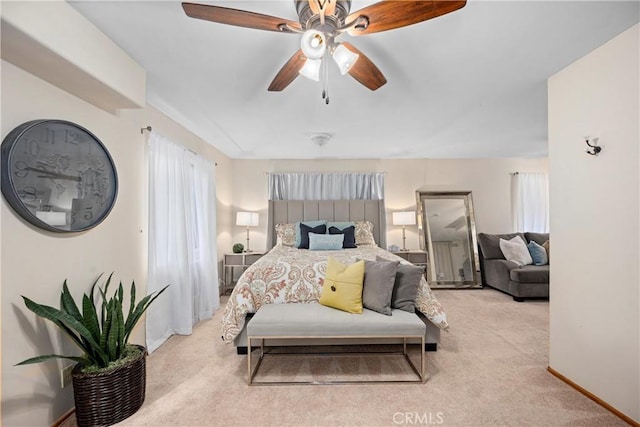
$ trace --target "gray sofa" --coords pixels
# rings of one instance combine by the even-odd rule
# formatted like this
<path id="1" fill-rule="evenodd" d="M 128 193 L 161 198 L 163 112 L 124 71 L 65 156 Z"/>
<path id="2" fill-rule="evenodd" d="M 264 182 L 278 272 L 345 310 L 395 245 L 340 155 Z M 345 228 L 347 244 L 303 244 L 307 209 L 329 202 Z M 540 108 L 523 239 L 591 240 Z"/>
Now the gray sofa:
<path id="1" fill-rule="evenodd" d="M 539 266 L 533 265 L 527 265 L 520 267 L 515 263 L 505 259 L 499 245 L 500 238 L 508 240 L 518 235 L 527 243 L 532 240 L 541 245 L 550 238 L 548 233 L 526 233 L 496 234 L 478 233 L 478 240 L 479 254 L 482 282 L 483 284 L 504 292 L 512 296 L 515 301 L 521 302 L 527 299 L 549 298 L 549 276 L 550 268 L 549 264 Z"/>

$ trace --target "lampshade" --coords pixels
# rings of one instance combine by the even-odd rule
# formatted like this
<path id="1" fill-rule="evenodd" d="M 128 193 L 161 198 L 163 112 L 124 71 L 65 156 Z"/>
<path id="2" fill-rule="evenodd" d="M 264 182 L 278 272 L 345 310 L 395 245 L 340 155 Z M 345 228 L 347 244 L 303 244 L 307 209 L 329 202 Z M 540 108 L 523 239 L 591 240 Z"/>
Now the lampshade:
<path id="1" fill-rule="evenodd" d="M 341 44 L 339 44 L 335 49 L 333 53 L 333 58 L 339 68 L 342 75 L 346 74 L 352 67 L 358 59 L 359 55 L 353 52 L 352 52 Z"/>
<path id="2" fill-rule="evenodd" d="M 393 225 L 415 225 L 416 223 L 415 211 L 405 211 L 401 212 L 392 212 L 392 219 Z"/>
<path id="3" fill-rule="evenodd" d="M 254 226 L 258 226 L 259 217 L 258 213 L 252 212 L 237 212 L 236 219 L 236 225 L 241 226 L 248 226 L 246 227 Z"/>
<path id="4" fill-rule="evenodd" d="M 302 36 L 301 41 L 301 49 L 306 57 L 309 59 L 319 59 L 323 56 L 326 51 L 327 46 L 326 42 L 326 38 L 323 33 L 319 31 L 314 29 L 310 29 L 305 32 Z"/>
<path id="5" fill-rule="evenodd" d="M 320 70 L 322 59 L 307 59 L 302 67 L 299 71 L 300 74 L 306 77 L 315 81 L 319 81 L 320 74 Z"/>

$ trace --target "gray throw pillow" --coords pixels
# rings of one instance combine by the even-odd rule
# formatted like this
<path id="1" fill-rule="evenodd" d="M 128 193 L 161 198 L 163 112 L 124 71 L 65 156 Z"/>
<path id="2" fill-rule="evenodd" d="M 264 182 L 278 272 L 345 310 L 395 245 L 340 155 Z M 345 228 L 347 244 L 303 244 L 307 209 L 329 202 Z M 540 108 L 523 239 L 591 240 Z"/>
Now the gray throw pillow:
<path id="1" fill-rule="evenodd" d="M 363 288 L 363 306 L 368 309 L 387 315 L 391 315 L 391 300 L 396 277 L 396 272 L 400 263 L 397 261 L 389 261 L 385 260 L 371 261 L 365 260 L 365 272 Z"/>
<path id="2" fill-rule="evenodd" d="M 391 307 L 396 309 L 400 309 L 411 313 L 415 313 L 415 304 L 420 284 L 424 271 L 425 267 L 405 264 L 400 264 L 397 270 L 394 287 L 392 292 Z M 383 259 L 377 256 L 378 261 Z"/>

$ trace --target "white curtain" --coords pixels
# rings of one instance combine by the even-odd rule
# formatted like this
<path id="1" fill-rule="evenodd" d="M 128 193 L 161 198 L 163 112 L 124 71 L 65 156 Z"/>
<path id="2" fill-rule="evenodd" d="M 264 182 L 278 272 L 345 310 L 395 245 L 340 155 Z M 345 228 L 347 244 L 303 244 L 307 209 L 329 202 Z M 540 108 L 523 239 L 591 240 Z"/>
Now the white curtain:
<path id="1" fill-rule="evenodd" d="M 384 200 L 384 173 L 344 173 L 339 172 L 335 173 L 269 173 L 269 200 L 346 200 L 351 199 Z"/>
<path id="2" fill-rule="evenodd" d="M 216 205 L 214 165 L 154 131 L 149 136 L 149 232 L 148 293 L 155 292 L 170 283 L 169 289 L 148 308 L 146 320 L 147 347 L 149 352 L 154 350 L 173 334 L 191 335 L 193 325 L 203 319 L 211 318 L 219 303 L 216 243 Z"/>
<path id="3" fill-rule="evenodd" d="M 519 232 L 549 232 L 549 204 L 548 175 L 545 173 L 525 173 L 519 172 L 512 175 L 511 182 L 512 204 L 512 218 L 514 231 Z"/>
<path id="4" fill-rule="evenodd" d="M 458 280 L 454 273 L 453 261 L 452 257 L 451 248 L 452 242 L 446 241 L 437 241 L 432 243 L 433 250 L 434 252 L 436 277 L 438 281 L 454 281 Z"/>

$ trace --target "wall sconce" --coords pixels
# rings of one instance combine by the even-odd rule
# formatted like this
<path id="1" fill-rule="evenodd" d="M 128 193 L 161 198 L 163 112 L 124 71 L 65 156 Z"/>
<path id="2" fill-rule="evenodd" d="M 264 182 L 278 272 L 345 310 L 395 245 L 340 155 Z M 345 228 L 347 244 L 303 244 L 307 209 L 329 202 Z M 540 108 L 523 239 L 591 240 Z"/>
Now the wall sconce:
<path id="1" fill-rule="evenodd" d="M 406 211 L 402 212 L 392 212 L 392 221 L 393 225 L 402 225 L 403 237 L 403 247 L 402 251 L 407 251 L 406 244 L 405 225 L 416 225 L 416 220 L 415 211 Z"/>
<path id="2" fill-rule="evenodd" d="M 597 155 L 602 151 L 602 147 L 598 146 L 598 142 L 599 138 L 592 138 L 590 139 L 587 135 L 585 138 L 585 143 L 591 148 L 586 150 L 586 153 L 592 155 Z"/>
<path id="3" fill-rule="evenodd" d="M 245 248 L 245 252 L 252 252 L 249 245 L 250 241 L 249 236 L 249 228 L 258 226 L 259 221 L 259 217 L 258 213 L 252 212 L 237 212 L 236 219 L 236 225 L 241 226 L 246 226 L 246 231 L 247 235 L 246 240 L 247 244 Z"/>

